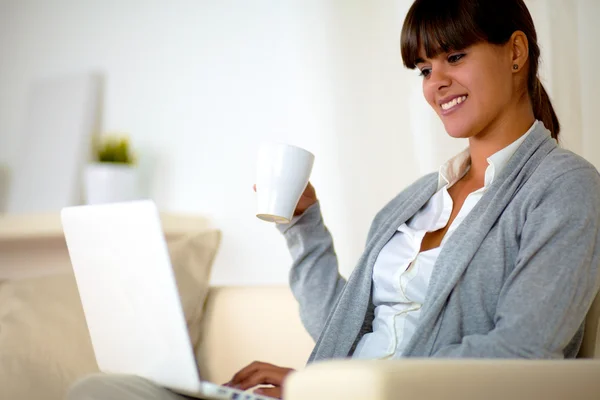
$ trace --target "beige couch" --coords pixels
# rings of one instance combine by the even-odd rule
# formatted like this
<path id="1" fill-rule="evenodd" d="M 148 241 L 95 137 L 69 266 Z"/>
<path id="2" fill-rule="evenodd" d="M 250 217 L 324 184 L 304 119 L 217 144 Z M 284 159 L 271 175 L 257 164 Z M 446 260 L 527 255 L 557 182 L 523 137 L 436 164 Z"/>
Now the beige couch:
<path id="1" fill-rule="evenodd" d="M 206 283 L 219 241 L 218 231 L 166 218 L 165 226 L 184 310 L 201 373 L 206 379 L 219 383 L 227 381 L 238 369 L 252 361 L 259 360 L 298 369 L 286 382 L 285 398 L 289 400 L 310 399 L 544 399 L 600 399 L 600 360 L 549 361 L 429 360 L 416 360 L 360 362 L 351 360 L 323 362 L 302 368 L 314 344 L 300 323 L 296 303 L 287 287 L 208 287 Z M 0 399 L 22 400 L 36 399 L 57 400 L 63 398 L 69 385 L 78 378 L 97 370 L 82 311 L 63 241 L 52 218 L 47 227 L 32 235 L 24 234 L 23 221 L 0 220 L 0 272 L 5 278 L 0 284 Z M 582 356 L 599 358 L 600 354 L 599 304 L 595 304 L 589 318 Z M 7 225 L 21 227 L 16 230 L 6 229 Z"/>

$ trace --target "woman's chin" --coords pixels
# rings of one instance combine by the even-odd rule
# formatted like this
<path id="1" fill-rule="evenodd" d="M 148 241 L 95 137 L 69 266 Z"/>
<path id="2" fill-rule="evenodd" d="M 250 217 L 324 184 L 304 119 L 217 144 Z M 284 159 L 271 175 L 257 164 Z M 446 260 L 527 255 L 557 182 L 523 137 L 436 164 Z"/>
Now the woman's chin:
<path id="1" fill-rule="evenodd" d="M 449 136 L 456 138 L 467 138 L 471 136 L 471 129 L 464 123 L 454 121 L 450 122 L 443 121 L 445 129 Z"/>

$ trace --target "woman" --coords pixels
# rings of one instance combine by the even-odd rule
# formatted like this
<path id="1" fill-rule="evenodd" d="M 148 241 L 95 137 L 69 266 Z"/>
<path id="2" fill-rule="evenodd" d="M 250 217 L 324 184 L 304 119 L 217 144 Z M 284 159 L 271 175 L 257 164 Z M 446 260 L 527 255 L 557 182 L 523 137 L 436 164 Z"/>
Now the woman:
<path id="1" fill-rule="evenodd" d="M 367 242 L 366 250 L 347 283 L 339 276 L 331 238 L 323 223 L 314 191 L 310 185 L 298 208 L 299 216 L 288 226 L 281 226 L 294 260 L 290 284 L 300 304 L 304 325 L 317 342 L 309 361 L 343 357 L 383 359 L 409 357 L 575 358 L 581 342 L 583 321 L 597 291 L 600 260 L 600 181 L 597 171 L 585 161 L 556 145 L 560 127 L 552 105 L 537 75 L 540 52 L 533 21 L 523 1 L 416 0 L 409 11 L 402 30 L 401 51 L 405 67 L 421 70 L 424 96 L 441 119 L 449 136 L 469 139 L 469 149 L 442 166 L 439 173 L 422 178 L 390 202 L 375 218 Z M 281 383 L 290 370 L 256 362 L 235 375 L 229 384 L 246 389 L 265 382 L 276 386 L 260 392 L 279 398 Z"/>
<path id="2" fill-rule="evenodd" d="M 280 226 L 294 260 L 290 279 L 306 329 L 317 342 L 308 362 L 344 357 L 382 359 L 409 357 L 575 358 L 582 340 L 583 322 L 599 286 L 600 244 L 600 176 L 586 160 L 556 146 L 560 128 L 550 101 L 537 76 L 540 52 L 532 19 L 522 0 L 489 1 L 485 0 L 416 0 L 406 16 L 401 37 L 401 54 L 406 67 L 421 71 L 424 97 L 440 117 L 449 136 L 469 139 L 469 148 L 440 167 L 439 172 L 425 176 L 398 195 L 377 214 L 369 233 L 365 251 L 347 282 L 339 274 L 331 237 L 324 224 L 314 189 L 309 185 L 296 210 L 297 217 L 289 224 Z M 260 393 L 280 398 L 281 386 L 290 369 L 256 362 L 237 373 L 228 384 L 245 390 L 260 384 L 272 384 Z M 85 381 L 78 387 L 79 393 L 85 392 Z"/>

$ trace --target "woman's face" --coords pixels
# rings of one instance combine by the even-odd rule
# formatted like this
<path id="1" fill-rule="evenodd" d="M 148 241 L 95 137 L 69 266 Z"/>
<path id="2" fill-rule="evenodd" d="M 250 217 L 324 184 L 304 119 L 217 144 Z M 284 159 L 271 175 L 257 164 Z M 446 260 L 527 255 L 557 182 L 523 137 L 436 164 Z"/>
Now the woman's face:
<path id="1" fill-rule="evenodd" d="M 474 136 L 483 131 L 491 124 L 501 119 L 503 112 L 512 101 L 514 89 L 512 74 L 512 58 L 509 46 L 499 46 L 481 42 L 460 51 L 441 54 L 432 59 L 425 58 L 423 49 L 416 67 L 421 71 L 423 79 L 423 90 L 425 98 L 441 119 L 449 135 L 458 138 L 466 138 Z"/>

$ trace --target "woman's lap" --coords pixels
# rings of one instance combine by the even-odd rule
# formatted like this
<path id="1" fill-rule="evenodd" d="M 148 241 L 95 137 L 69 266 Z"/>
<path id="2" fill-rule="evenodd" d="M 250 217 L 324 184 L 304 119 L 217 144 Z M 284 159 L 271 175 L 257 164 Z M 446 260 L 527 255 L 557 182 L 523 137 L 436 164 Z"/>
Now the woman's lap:
<path id="1" fill-rule="evenodd" d="M 179 395 L 167 389 L 161 387 L 145 379 L 136 376 L 126 375 L 100 374 L 100 373 L 85 377 L 78 381 L 71 387 L 67 396 L 67 400 L 174 400 L 180 400 L 189 399 L 189 397 Z"/>

